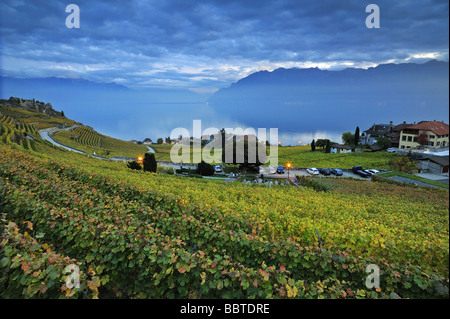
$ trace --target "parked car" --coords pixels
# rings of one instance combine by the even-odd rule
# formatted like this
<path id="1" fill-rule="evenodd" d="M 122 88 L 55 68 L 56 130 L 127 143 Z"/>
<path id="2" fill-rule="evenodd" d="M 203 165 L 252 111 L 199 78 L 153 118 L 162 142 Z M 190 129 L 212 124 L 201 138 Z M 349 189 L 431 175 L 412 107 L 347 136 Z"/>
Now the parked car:
<path id="1" fill-rule="evenodd" d="M 220 165 L 216 165 L 215 164 L 214 169 L 216 173 L 219 172 L 223 172 L 223 170 L 221 166 Z"/>
<path id="2" fill-rule="evenodd" d="M 389 148 L 388 147 L 387 152 L 395 152 L 396 149 L 394 148 Z"/>
<path id="3" fill-rule="evenodd" d="M 319 171 L 319 173 L 325 175 L 329 175 L 331 174 L 330 169 L 326 168 L 320 168 Z"/>
<path id="4" fill-rule="evenodd" d="M 365 172 L 361 166 L 354 166 L 352 169 L 353 173 L 358 175 L 362 177 L 370 177 L 372 174 Z"/>
<path id="5" fill-rule="evenodd" d="M 308 171 L 306 172 L 312 175 L 319 175 L 319 171 L 315 168 L 309 168 L 305 171 Z"/>
<path id="6" fill-rule="evenodd" d="M 332 169 L 330 170 L 331 174 L 332 174 L 336 176 L 341 176 L 343 175 L 343 171 L 339 169 Z"/>
<path id="7" fill-rule="evenodd" d="M 265 167 L 261 166 L 259 168 L 258 174 L 275 174 L 276 172 L 276 168 L 272 166 Z"/>
<path id="8" fill-rule="evenodd" d="M 373 169 L 367 169 L 369 170 L 365 170 L 371 173 L 372 174 L 378 174 L 381 172 L 379 170 Z"/>
<path id="9" fill-rule="evenodd" d="M 284 174 L 285 170 L 284 172 L 284 167 L 282 165 L 278 165 L 276 173 L 277 172 L 279 174 Z"/>

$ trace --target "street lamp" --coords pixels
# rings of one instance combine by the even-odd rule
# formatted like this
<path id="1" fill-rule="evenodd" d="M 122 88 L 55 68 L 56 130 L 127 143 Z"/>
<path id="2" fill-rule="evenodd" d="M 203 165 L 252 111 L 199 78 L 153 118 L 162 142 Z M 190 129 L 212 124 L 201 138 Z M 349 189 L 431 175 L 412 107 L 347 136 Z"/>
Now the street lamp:
<path id="1" fill-rule="evenodd" d="M 288 180 L 290 176 L 290 173 L 291 163 L 289 162 L 287 163 L 288 173 Z"/>

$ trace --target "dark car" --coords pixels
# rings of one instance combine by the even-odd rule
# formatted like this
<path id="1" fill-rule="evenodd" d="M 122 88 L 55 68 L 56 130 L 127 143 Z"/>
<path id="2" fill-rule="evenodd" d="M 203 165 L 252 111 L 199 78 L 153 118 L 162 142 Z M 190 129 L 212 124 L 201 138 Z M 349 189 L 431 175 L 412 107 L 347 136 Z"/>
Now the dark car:
<path id="1" fill-rule="evenodd" d="M 279 174 L 284 174 L 284 167 L 282 165 L 278 165 L 276 173 L 277 172 Z"/>
<path id="2" fill-rule="evenodd" d="M 369 177 L 372 175 L 369 173 L 365 172 L 361 166 L 354 166 L 352 169 L 353 173 L 358 175 L 362 177 Z"/>
<path id="3" fill-rule="evenodd" d="M 332 169 L 330 170 L 331 174 L 332 174 L 336 176 L 341 176 L 343 175 L 343 171 L 339 169 Z"/>
<path id="4" fill-rule="evenodd" d="M 325 175 L 330 175 L 331 173 L 330 169 L 326 168 L 320 168 L 319 171 L 320 174 Z"/>

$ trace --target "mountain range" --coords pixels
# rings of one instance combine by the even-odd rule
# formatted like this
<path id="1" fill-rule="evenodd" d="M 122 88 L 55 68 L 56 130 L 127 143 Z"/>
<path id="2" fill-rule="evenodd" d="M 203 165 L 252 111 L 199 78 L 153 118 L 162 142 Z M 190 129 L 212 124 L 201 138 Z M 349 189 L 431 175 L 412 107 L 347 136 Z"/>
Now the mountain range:
<path id="1" fill-rule="evenodd" d="M 218 114 L 227 115 L 233 114 L 237 120 L 241 120 L 251 127 L 277 127 L 289 132 L 340 131 L 350 130 L 356 127 L 367 128 L 374 123 L 399 123 L 404 121 L 411 122 L 425 120 L 438 120 L 448 122 L 449 112 L 449 63 L 433 60 L 423 64 L 386 64 L 366 69 L 349 68 L 339 71 L 320 70 L 316 68 L 304 69 L 288 69 L 280 68 L 271 72 L 265 71 L 256 72 L 224 89 L 218 91 L 207 101 Z"/>

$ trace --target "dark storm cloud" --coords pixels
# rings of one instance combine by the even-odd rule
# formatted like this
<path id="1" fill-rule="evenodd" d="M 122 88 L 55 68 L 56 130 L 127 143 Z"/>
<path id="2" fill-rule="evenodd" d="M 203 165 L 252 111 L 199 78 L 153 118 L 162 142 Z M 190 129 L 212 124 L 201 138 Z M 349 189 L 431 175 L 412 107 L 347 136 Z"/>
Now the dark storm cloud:
<path id="1" fill-rule="evenodd" d="M 366 3 L 359 0 L 334 1 L 188 1 L 184 0 L 166 1 L 74 1 L 81 9 L 81 29 L 67 29 L 65 25 L 67 1 L 21 1 L 5 0 L 0 3 L 2 50 L 2 74 L 14 76 L 55 76 L 78 77 L 104 82 L 115 81 L 132 86 L 155 86 L 166 85 L 190 87 L 223 87 L 254 71 L 279 67 L 316 66 L 327 68 L 370 66 L 385 62 L 401 62 L 424 58 L 448 59 L 448 1 L 429 0 L 415 1 L 374 1 L 381 9 L 381 29 L 366 29 Z"/>

